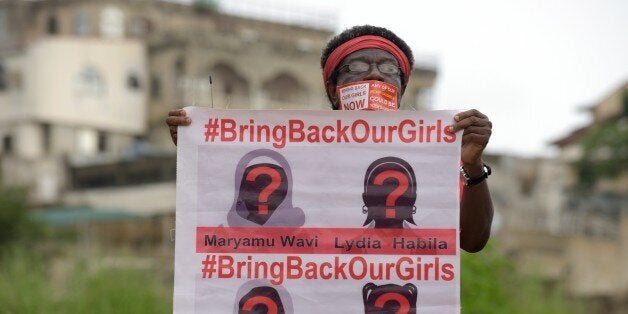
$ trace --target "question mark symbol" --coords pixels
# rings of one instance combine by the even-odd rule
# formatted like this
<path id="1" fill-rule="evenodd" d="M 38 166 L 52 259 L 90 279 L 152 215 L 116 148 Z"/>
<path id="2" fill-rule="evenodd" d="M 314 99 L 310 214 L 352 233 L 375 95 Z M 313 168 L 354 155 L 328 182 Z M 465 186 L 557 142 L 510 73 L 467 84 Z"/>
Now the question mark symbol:
<path id="1" fill-rule="evenodd" d="M 395 208 L 394 207 L 397 200 L 401 195 L 407 191 L 409 184 L 408 177 L 399 171 L 393 170 L 385 170 L 378 174 L 375 178 L 373 183 L 377 185 L 383 185 L 385 180 L 391 178 L 396 180 L 398 184 L 396 188 L 387 196 L 386 201 L 386 205 L 385 218 L 395 218 L 396 216 Z"/>
<path id="2" fill-rule="evenodd" d="M 271 183 L 267 186 L 259 193 L 258 202 L 258 215 L 268 215 L 269 209 L 268 200 L 270 195 L 280 186 L 281 182 L 281 175 L 276 169 L 266 166 L 261 166 L 252 169 L 247 175 L 246 178 L 247 181 L 255 181 L 258 176 L 263 175 L 268 175 L 271 179 Z"/>
<path id="3" fill-rule="evenodd" d="M 259 304 L 262 304 L 266 306 L 267 310 L 267 314 L 277 314 L 278 312 L 278 307 L 276 303 L 271 299 L 269 297 L 263 296 L 254 296 L 249 299 L 243 304 L 242 309 L 243 310 L 248 311 L 252 311 L 255 306 Z"/>
<path id="4" fill-rule="evenodd" d="M 410 304 L 407 299 L 407 298 L 402 295 L 398 293 L 392 292 L 388 292 L 379 296 L 375 301 L 374 306 L 378 308 L 383 309 L 386 302 L 390 301 L 394 301 L 399 304 L 399 308 L 395 314 L 405 314 L 409 313 L 410 309 Z"/>

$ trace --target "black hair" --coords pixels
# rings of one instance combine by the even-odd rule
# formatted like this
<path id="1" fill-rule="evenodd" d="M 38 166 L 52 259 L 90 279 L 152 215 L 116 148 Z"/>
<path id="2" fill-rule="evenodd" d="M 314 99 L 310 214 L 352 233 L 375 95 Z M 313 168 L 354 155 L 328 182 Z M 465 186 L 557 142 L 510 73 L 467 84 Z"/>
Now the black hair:
<path id="1" fill-rule="evenodd" d="M 386 28 L 369 25 L 358 25 L 345 30 L 331 39 L 330 40 L 323 49 L 320 62 L 322 68 L 324 68 L 326 62 L 330 54 L 338 47 L 344 43 L 354 38 L 366 35 L 373 35 L 381 37 L 391 41 L 393 43 L 405 54 L 409 61 L 411 70 L 413 68 L 414 60 L 412 51 L 405 41 L 403 40 L 390 30 Z M 336 79 L 336 75 L 333 73 L 329 80 L 335 84 Z M 404 84 L 403 80 L 404 80 L 402 75 L 402 84 Z"/>
<path id="2" fill-rule="evenodd" d="M 408 162 L 400 158 L 392 156 L 387 156 L 373 161 L 366 170 L 364 181 L 364 191 L 362 195 L 364 203 L 363 211 L 368 215 L 363 225 L 366 226 L 374 220 L 376 220 L 376 224 L 375 228 L 379 228 L 376 218 L 377 212 L 376 208 L 384 205 L 382 198 L 382 190 L 374 190 L 378 184 L 373 185 L 377 176 L 387 170 L 393 170 L 397 172 L 401 172 L 409 180 L 407 188 L 397 199 L 394 206 L 399 206 L 403 211 L 403 215 L 394 219 L 401 223 L 404 220 L 415 225 L 412 215 L 416 210 L 415 204 L 417 196 L 417 186 L 416 177 L 413 169 Z"/>

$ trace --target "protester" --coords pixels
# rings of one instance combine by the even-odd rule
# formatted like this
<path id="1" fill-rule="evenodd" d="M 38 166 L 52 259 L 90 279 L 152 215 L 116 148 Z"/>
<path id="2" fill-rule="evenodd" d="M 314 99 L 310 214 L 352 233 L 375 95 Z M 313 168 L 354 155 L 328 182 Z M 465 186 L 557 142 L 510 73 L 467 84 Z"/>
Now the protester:
<path id="1" fill-rule="evenodd" d="M 338 86 L 361 81 L 380 81 L 393 85 L 397 90 L 397 102 L 398 106 L 406 88 L 414 62 L 411 49 L 404 41 L 391 31 L 385 28 L 367 25 L 353 27 L 344 31 L 330 40 L 322 52 L 321 64 L 326 92 L 333 110 L 339 109 L 339 100 L 335 91 Z M 464 182 L 460 207 L 460 247 L 469 252 L 481 251 L 489 239 L 493 215 L 493 207 L 488 187 L 485 179 L 490 173 L 490 169 L 483 163 L 482 155 L 491 135 L 492 125 L 487 116 L 474 109 L 458 113 L 454 118 L 453 132 L 462 131 L 461 176 Z M 191 120 L 181 108 L 170 111 L 166 120 L 173 142 L 177 144 L 177 127 L 181 125 L 189 125 Z"/>

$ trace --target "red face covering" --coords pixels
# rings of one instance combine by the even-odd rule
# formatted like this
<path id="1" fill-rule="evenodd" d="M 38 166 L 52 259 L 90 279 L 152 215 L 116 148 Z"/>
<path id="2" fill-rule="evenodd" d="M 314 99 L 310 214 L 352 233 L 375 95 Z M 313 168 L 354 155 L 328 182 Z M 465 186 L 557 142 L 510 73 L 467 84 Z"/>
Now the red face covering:
<path id="1" fill-rule="evenodd" d="M 337 86 L 336 91 L 336 95 L 339 101 L 338 110 L 398 110 L 397 99 L 398 89 L 395 85 L 380 81 L 373 80 L 361 81 Z"/>

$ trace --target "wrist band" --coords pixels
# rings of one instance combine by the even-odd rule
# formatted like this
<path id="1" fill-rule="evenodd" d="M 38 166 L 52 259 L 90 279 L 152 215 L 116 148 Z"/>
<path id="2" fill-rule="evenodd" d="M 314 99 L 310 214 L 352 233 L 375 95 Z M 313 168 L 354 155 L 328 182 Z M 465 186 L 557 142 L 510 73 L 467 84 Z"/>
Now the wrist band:
<path id="1" fill-rule="evenodd" d="M 492 172 L 491 168 L 487 165 L 483 163 L 482 169 L 482 173 L 480 176 L 473 178 L 470 177 L 462 165 L 460 168 L 460 172 L 462 177 L 463 177 L 465 186 L 470 186 L 475 185 L 485 180 Z"/>

